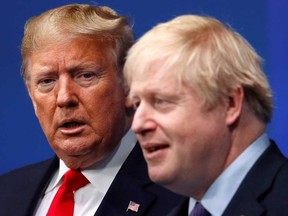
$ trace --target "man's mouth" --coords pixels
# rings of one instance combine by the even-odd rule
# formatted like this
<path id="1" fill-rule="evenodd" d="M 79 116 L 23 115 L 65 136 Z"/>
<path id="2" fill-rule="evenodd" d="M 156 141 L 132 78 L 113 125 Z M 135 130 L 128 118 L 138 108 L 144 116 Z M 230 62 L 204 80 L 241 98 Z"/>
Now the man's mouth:
<path id="1" fill-rule="evenodd" d="M 86 124 L 84 122 L 71 120 L 72 121 L 66 121 L 61 124 L 59 128 L 63 134 L 70 135 L 75 135 L 80 133 L 84 131 L 85 130 L 85 126 Z"/>
<path id="2" fill-rule="evenodd" d="M 148 144 L 143 144 L 142 147 L 143 148 L 145 157 L 149 162 L 154 161 L 158 161 L 166 157 L 169 147 L 169 145 L 167 144 L 154 144 L 150 143 Z"/>
<path id="3" fill-rule="evenodd" d="M 151 153 L 165 148 L 169 146 L 165 145 L 158 145 L 156 146 L 155 146 L 147 148 L 145 149 L 150 153 Z"/>
<path id="4" fill-rule="evenodd" d="M 74 122 L 67 122 L 65 123 L 60 127 L 65 128 L 75 128 L 80 126 L 84 124 L 83 123 L 72 121 Z"/>

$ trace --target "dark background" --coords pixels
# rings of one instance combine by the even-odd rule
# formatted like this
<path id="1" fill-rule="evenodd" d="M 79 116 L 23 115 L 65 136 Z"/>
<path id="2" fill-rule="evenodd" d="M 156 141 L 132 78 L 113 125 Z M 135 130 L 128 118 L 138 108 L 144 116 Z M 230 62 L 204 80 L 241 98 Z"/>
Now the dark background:
<path id="1" fill-rule="evenodd" d="M 230 25 L 247 39 L 264 59 L 264 69 L 270 82 L 275 98 L 275 110 L 273 119 L 268 128 L 269 135 L 276 141 L 283 152 L 288 156 L 288 149 L 286 142 L 288 135 L 286 127 L 288 108 L 288 77 L 287 73 L 288 65 L 288 0 L 209 0 L 128 0 L 112 0 L 86 1 L 82 0 L 77 3 L 84 3 L 110 6 L 119 13 L 129 16 L 133 20 L 136 39 L 153 26 L 160 22 L 166 21 L 178 15 L 190 13 L 194 13 L 213 16 Z M 20 52 L 21 39 L 23 35 L 23 27 L 26 20 L 30 17 L 41 13 L 46 10 L 65 4 L 72 4 L 77 2 L 66 0 L 52 0 L 48 1 L 30 0 L 1 1 L 0 24 L 1 28 L 0 33 L 0 108 L 0 174 L 21 166 L 45 159 L 53 155 L 52 151 L 45 138 L 37 120 L 20 74 L 21 57 Z"/>

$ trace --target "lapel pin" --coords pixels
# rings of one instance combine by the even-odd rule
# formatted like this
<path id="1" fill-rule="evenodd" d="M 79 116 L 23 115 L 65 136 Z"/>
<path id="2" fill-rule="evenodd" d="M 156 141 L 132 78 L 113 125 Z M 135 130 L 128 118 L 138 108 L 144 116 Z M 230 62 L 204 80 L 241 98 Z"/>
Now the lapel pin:
<path id="1" fill-rule="evenodd" d="M 130 210 L 130 211 L 137 212 L 138 212 L 140 206 L 141 205 L 132 201 L 130 201 L 128 206 L 126 212 Z"/>

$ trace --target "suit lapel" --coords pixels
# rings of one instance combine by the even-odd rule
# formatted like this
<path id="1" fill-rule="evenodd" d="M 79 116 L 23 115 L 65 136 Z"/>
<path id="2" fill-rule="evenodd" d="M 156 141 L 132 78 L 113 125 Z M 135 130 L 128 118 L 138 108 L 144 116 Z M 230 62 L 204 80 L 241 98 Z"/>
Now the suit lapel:
<path id="1" fill-rule="evenodd" d="M 223 214 L 223 216 L 258 216 L 262 215 L 266 211 L 265 210 L 259 203 L 255 197 L 248 188 L 246 188 L 242 187 L 241 192 L 237 192 L 237 193 L 232 200 Z"/>
<path id="2" fill-rule="evenodd" d="M 10 194 L 7 195 L 8 199 L 13 199 L 13 205 L 11 208 L 7 208 L 9 213 L 4 215 L 8 215 L 27 216 L 34 215 L 35 208 L 37 207 L 38 203 L 42 196 L 47 184 L 49 181 L 53 173 L 58 166 L 58 159 L 56 156 L 55 158 L 43 162 L 28 166 L 24 168 L 21 168 L 8 174 L 10 181 L 11 185 L 14 185 L 14 189 L 15 193 L 11 194 L 11 198 L 9 198 Z M 20 177 L 21 179 L 21 184 L 18 183 Z"/>
<path id="3" fill-rule="evenodd" d="M 258 202 L 265 194 L 273 184 L 273 180 L 277 174 L 278 171 L 285 162 L 285 157 L 281 153 L 273 141 L 268 148 L 258 160 L 249 172 L 241 184 L 222 216 L 240 215 L 248 215 L 257 216 L 262 215 L 267 210 Z"/>
<path id="4" fill-rule="evenodd" d="M 183 202 L 179 205 L 174 208 L 167 216 L 184 216 L 188 215 L 188 214 L 189 198 L 188 198 L 183 201 L 185 202 Z"/>
<path id="5" fill-rule="evenodd" d="M 99 207 L 95 215 L 95 216 L 106 215 L 112 216 L 115 215 L 143 215 L 156 198 L 153 193 L 149 192 L 149 188 L 152 183 L 147 175 L 147 167 L 142 155 L 141 150 L 137 143 L 130 155 L 128 157 L 116 176 Z M 138 211 L 127 210 L 130 200 L 140 205 Z"/>
<path id="6" fill-rule="evenodd" d="M 37 206 L 39 201 L 43 195 L 50 180 L 52 176 L 55 171 L 59 166 L 59 158 L 55 156 L 52 160 L 47 161 L 43 162 L 43 164 L 37 168 L 37 173 L 34 173 L 30 175 L 35 177 L 30 179 L 32 180 L 28 183 L 34 186 L 30 187 L 26 194 L 30 196 L 30 194 L 32 195 L 31 200 L 27 199 L 28 200 L 24 199 L 25 201 L 30 203 L 30 207 L 27 203 L 27 206 L 29 206 L 29 212 L 32 212 L 28 215 L 32 215 L 34 212 Z"/>
<path id="7" fill-rule="evenodd" d="M 141 186 L 133 181 L 133 180 L 126 177 L 126 180 L 124 180 L 123 184 L 115 184 L 111 186 L 100 205 L 95 215 L 99 216 L 102 215 L 107 215 L 111 216 L 118 215 L 144 215 L 145 212 L 153 202 L 155 200 L 155 196 L 146 192 Z M 127 209 L 131 200 L 132 201 L 139 205 L 138 211 L 132 211 Z"/>

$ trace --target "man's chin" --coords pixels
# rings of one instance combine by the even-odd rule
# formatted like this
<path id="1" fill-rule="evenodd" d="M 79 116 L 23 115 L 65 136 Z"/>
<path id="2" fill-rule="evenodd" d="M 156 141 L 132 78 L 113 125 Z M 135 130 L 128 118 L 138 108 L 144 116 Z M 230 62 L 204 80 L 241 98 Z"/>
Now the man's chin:
<path id="1" fill-rule="evenodd" d="M 170 185 L 171 183 L 171 177 L 167 174 L 163 172 L 160 171 L 160 169 L 154 168 L 153 169 L 149 169 L 149 176 L 152 181 L 156 183 L 166 187 Z"/>

